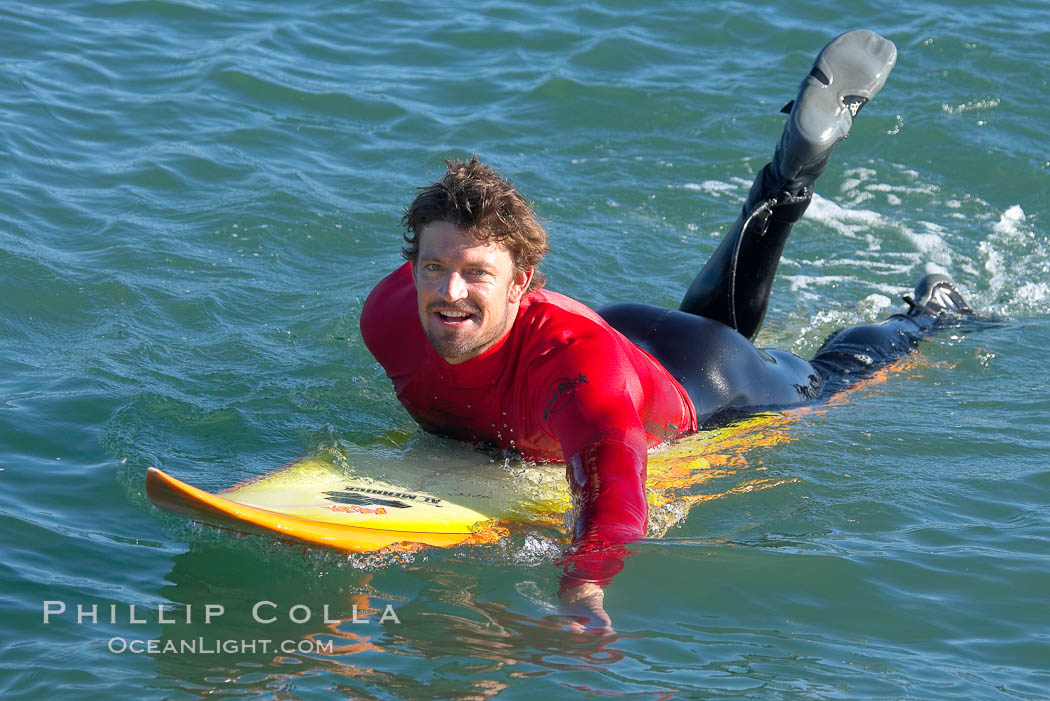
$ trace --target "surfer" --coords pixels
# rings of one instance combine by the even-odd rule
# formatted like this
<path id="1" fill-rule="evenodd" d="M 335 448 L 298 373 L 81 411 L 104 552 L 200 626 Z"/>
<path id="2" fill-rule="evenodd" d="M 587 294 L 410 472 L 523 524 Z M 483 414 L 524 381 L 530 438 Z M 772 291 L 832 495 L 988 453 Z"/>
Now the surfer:
<path id="1" fill-rule="evenodd" d="M 439 181 L 421 188 L 403 216 L 406 262 L 374 288 L 362 310 L 361 329 L 366 345 L 386 371 L 402 404 L 422 427 L 431 432 L 515 452 L 530 460 L 564 460 L 576 511 L 573 541 L 564 558 L 560 596 L 567 606 L 579 606 L 607 628 L 602 589 L 623 566 L 627 544 L 645 536 L 648 514 L 645 490 L 647 449 L 735 414 L 792 406 L 823 398 L 912 349 L 929 331 L 973 313 L 947 275 L 928 275 L 919 282 L 907 310 L 877 324 L 852 327 L 832 336 L 809 362 L 784 351 L 757 349 L 751 342 L 760 329 L 780 255 L 793 223 L 801 217 L 836 145 L 846 137 L 860 108 L 880 90 L 896 60 L 896 46 L 873 32 L 860 30 L 843 34 L 824 47 L 800 87 L 771 162 L 760 171 L 736 223 L 690 285 L 677 311 L 635 302 L 617 304 L 595 311 L 565 296 L 543 289 L 544 277 L 537 267 L 548 250 L 547 235 L 531 208 L 507 180 L 474 157 L 466 162 L 446 161 L 448 171 Z"/>

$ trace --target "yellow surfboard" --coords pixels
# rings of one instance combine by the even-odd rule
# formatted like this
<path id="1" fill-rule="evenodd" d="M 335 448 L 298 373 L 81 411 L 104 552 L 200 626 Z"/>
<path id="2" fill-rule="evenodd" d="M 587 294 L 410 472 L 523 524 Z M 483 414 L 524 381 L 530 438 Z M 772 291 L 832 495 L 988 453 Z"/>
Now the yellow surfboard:
<path id="1" fill-rule="evenodd" d="M 515 467 L 477 464 L 436 472 L 432 469 L 394 470 L 391 478 L 375 467 L 349 468 L 327 455 L 302 459 L 275 471 L 216 493 L 196 488 L 154 467 L 147 470 L 146 489 L 149 499 L 159 508 L 227 529 L 354 552 L 366 552 L 393 546 L 412 548 L 420 544 L 441 547 L 471 543 L 492 543 L 507 535 L 509 524 L 562 523 L 571 503 L 562 465 L 523 465 Z M 651 511 L 673 504 L 686 509 L 695 502 L 721 496 L 687 492 L 704 481 L 739 468 L 743 450 L 780 440 L 776 427 L 787 419 L 782 415 L 761 415 L 719 430 L 700 433 L 650 453 L 648 486 Z M 773 485 L 762 480 L 747 480 L 748 488 Z"/>
<path id="2" fill-rule="evenodd" d="M 562 464 L 479 464 L 478 453 L 469 450 L 458 462 L 442 455 L 419 461 L 375 456 L 370 450 L 347 461 L 330 456 L 310 457 L 217 493 L 203 491 L 152 467 L 146 473 L 147 496 L 158 507 L 194 520 L 232 530 L 347 551 L 366 552 L 388 548 L 414 549 L 419 547 L 493 543 L 509 535 L 511 527 L 563 523 L 572 506 Z M 794 479 L 764 477 L 763 467 L 748 456 L 756 449 L 792 440 L 788 427 L 803 415 L 820 415 L 885 381 L 888 377 L 926 362 L 914 354 L 882 369 L 823 402 L 778 413 L 759 414 L 716 430 L 702 431 L 651 451 L 648 460 L 649 537 L 658 537 L 683 518 L 694 504 L 734 494 L 778 486 Z M 705 493 L 703 483 L 729 476 L 733 486 Z"/>

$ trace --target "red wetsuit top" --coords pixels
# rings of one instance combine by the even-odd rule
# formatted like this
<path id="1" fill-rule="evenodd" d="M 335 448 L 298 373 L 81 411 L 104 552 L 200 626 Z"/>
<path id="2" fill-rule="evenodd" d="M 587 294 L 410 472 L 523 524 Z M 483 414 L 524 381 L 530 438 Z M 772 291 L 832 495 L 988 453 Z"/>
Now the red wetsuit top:
<path id="1" fill-rule="evenodd" d="M 571 578 L 604 583 L 622 567 L 622 558 L 613 556 L 616 547 L 645 535 L 648 512 L 645 490 L 647 448 L 697 429 L 695 411 L 686 391 L 651 355 L 629 341 L 587 306 L 559 294 L 541 289 L 523 297 L 509 333 L 479 356 L 453 366 L 438 355 L 425 335 L 418 315 L 416 291 L 409 263 L 384 278 L 369 295 L 362 310 L 361 329 L 365 344 L 384 368 L 401 403 L 424 430 L 462 440 L 515 450 L 524 458 L 541 461 L 566 461 L 568 479 L 577 506 L 576 537 L 564 567 Z"/>

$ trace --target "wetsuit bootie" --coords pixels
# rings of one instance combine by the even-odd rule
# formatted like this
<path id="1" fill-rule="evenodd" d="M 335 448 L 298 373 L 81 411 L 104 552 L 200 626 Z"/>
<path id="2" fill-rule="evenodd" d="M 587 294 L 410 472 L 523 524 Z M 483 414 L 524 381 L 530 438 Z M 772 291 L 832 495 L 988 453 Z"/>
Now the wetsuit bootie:
<path id="1" fill-rule="evenodd" d="M 915 287 L 914 296 L 903 295 L 904 301 L 910 306 L 905 315 L 910 318 L 927 317 L 940 324 L 958 322 L 974 316 L 974 312 L 949 276 L 941 274 L 929 274 L 922 278 Z"/>
<path id="2" fill-rule="evenodd" d="M 777 145 L 770 175 L 777 179 L 778 191 L 798 196 L 812 189 L 814 182 L 824 170 L 835 147 L 847 137 L 855 117 L 862 107 L 880 91 L 896 61 L 896 47 L 892 42 L 869 30 L 854 30 L 841 35 L 828 44 L 818 55 L 810 72 L 802 82 L 795 100 L 783 108 L 791 114 Z"/>

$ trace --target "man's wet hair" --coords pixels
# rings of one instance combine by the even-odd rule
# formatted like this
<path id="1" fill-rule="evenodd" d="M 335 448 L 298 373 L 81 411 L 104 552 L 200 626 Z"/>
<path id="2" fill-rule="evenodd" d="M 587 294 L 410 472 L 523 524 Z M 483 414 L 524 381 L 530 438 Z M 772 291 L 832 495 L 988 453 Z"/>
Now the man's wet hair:
<path id="1" fill-rule="evenodd" d="M 547 233 L 537 219 L 532 207 L 503 176 L 490 167 L 481 163 L 475 153 L 469 161 L 445 160 L 447 173 L 435 183 L 419 188 L 417 196 L 405 211 L 401 224 L 406 230 L 402 254 L 405 260 L 418 261 L 420 234 L 427 225 L 436 222 L 448 222 L 480 243 L 497 242 L 508 251 L 517 269 L 523 271 L 536 267 L 549 250 Z M 533 276 L 527 292 L 542 288 L 546 277 L 537 269 Z"/>

